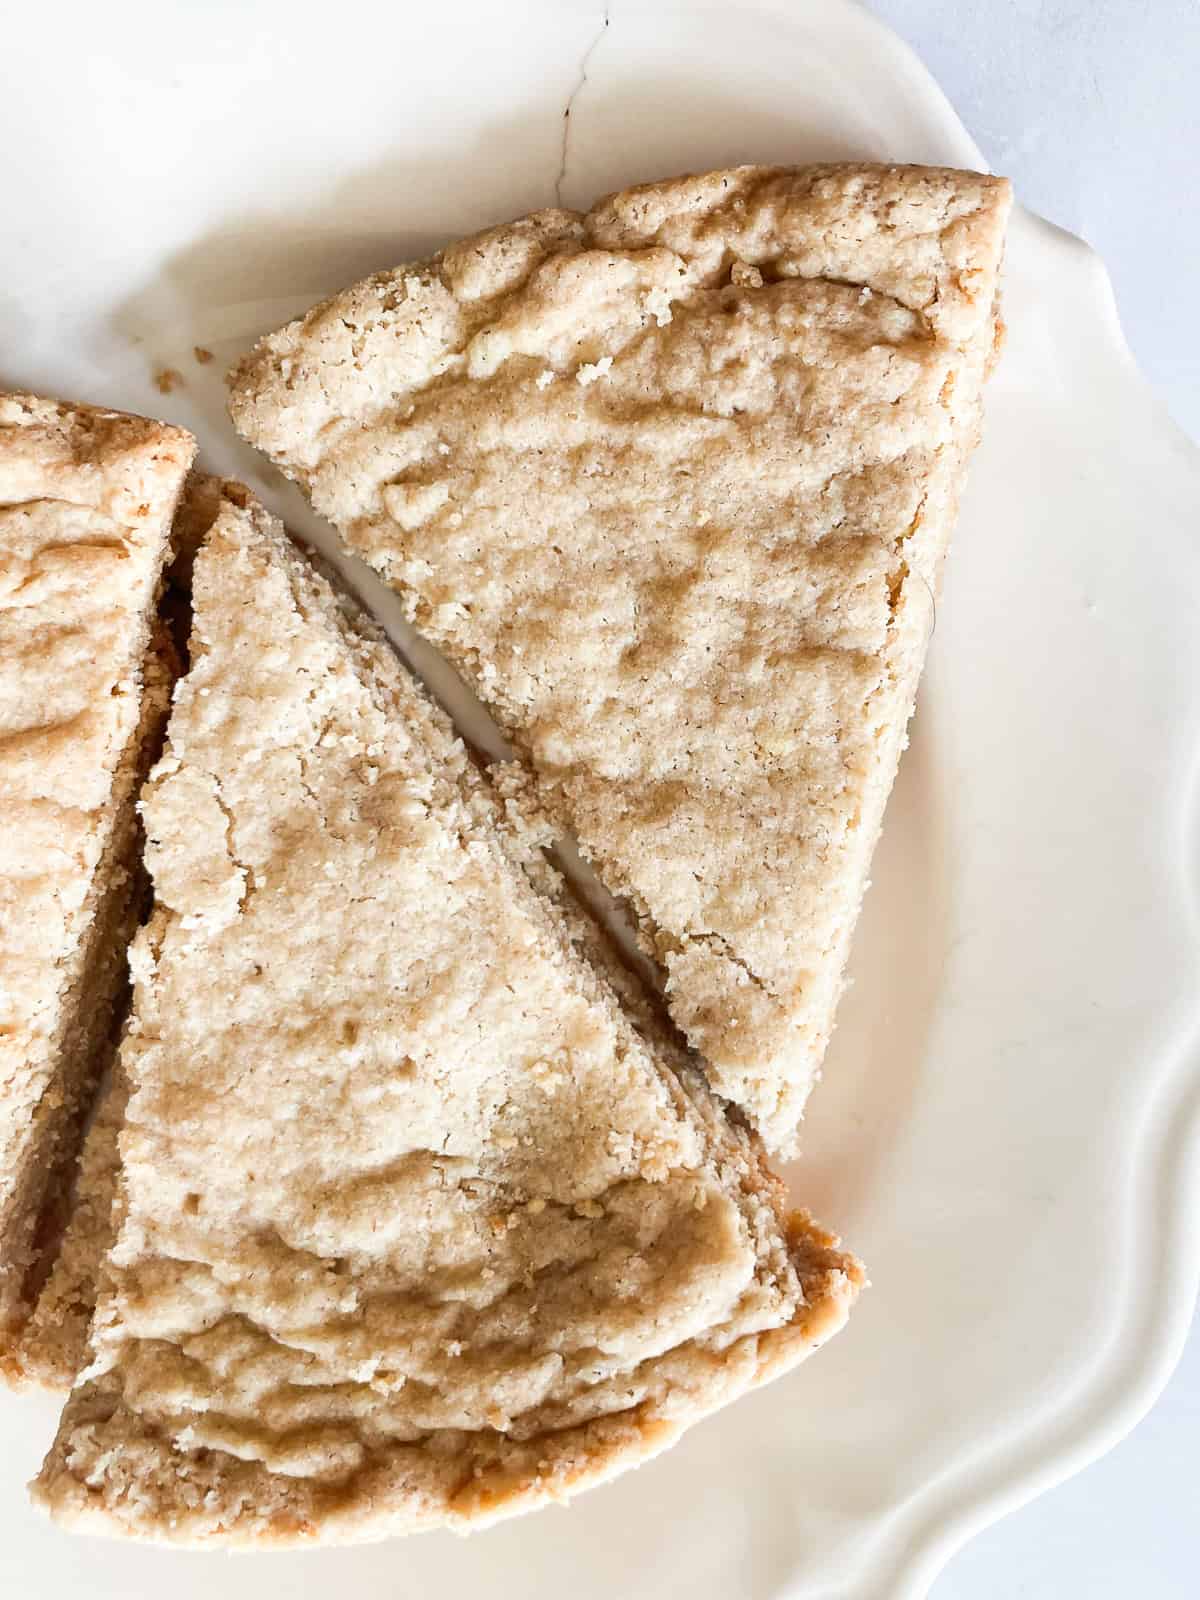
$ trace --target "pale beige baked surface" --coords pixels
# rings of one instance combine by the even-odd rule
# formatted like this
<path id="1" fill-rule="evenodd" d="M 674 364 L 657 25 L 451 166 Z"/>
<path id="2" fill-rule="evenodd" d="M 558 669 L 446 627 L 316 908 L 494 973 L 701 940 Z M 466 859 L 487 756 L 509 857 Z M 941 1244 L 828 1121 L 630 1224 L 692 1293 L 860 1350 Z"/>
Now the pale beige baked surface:
<path id="1" fill-rule="evenodd" d="M 73 1396 L 34 1494 L 61 1520 L 97 1530 L 178 1542 L 344 1541 L 444 1524 L 463 1527 L 564 1495 L 654 1453 L 690 1421 L 804 1355 L 840 1325 L 861 1280 L 859 1266 L 806 1218 L 788 1217 L 754 1139 L 729 1126 L 682 1053 L 632 1026 L 600 972 L 575 946 L 584 926 L 531 886 L 537 831 L 484 785 L 442 715 L 245 491 L 234 487 L 195 563 L 190 673 L 178 684 L 166 751 L 145 792 L 144 812 L 157 907 L 134 947 L 135 1000 L 120 1059 L 132 1091 L 120 1142 L 119 1229 L 92 1331 L 93 1362 Z"/>
<path id="2" fill-rule="evenodd" d="M 45 1277 L 27 1320 L 7 1352 L 5 1375 L 12 1381 L 68 1390 L 86 1361 L 87 1337 L 94 1308 L 99 1271 L 115 1237 L 114 1203 L 119 1165 L 118 1137 L 128 1094 L 122 1074 L 111 1071 L 101 1090 L 73 1172 L 63 1173 L 55 1208 L 62 1217 L 61 1238 L 51 1234 L 46 1247 Z M 142 726 L 133 760 L 138 788 L 160 752 L 173 686 L 180 670 L 176 646 L 163 621 L 163 613 L 184 606 L 194 552 L 221 507 L 221 479 L 192 470 L 186 481 L 171 529 L 171 563 L 159 608 L 159 621 L 143 673 Z M 140 859 L 140 834 L 133 848 L 139 859 L 131 875 L 135 888 L 113 942 L 123 969 L 126 949 L 135 933 L 147 878 Z"/>
<path id="3" fill-rule="evenodd" d="M 831 1028 L 849 941 L 912 704 L 965 461 L 979 433 L 981 383 L 997 342 L 996 285 L 1010 192 L 1004 180 L 935 168 L 744 168 L 656 184 L 608 198 L 587 214 L 545 211 L 359 284 L 262 342 L 235 372 L 231 409 L 237 428 L 298 481 L 347 542 L 401 590 L 413 621 L 452 658 L 539 773 L 548 807 L 574 834 L 609 888 L 633 902 L 647 947 L 662 963 L 673 1018 L 707 1059 L 715 1087 L 745 1106 L 771 1143 L 788 1148 Z"/>
<path id="4" fill-rule="evenodd" d="M 13 1341 L 30 1309 L 26 1283 L 38 1266 L 38 1229 L 50 1188 L 69 1167 L 78 1130 L 108 1046 L 115 1001 L 125 980 L 124 942 L 135 920 L 136 834 L 134 803 L 150 732 L 144 721 L 143 676 L 172 513 L 195 447 L 190 434 L 146 419 L 19 395 L 0 395 L 0 816 L 0 1191 L 0 1370 L 7 1369 Z"/>
<path id="5" fill-rule="evenodd" d="M 24 1284 L 28 1313 L 0 1348 L 0 1373 L 10 1384 L 69 1389 L 84 1362 L 100 1264 L 113 1241 L 112 1211 L 119 1165 L 117 1137 L 126 1097 L 120 1074 L 114 1071 L 120 1024 L 129 996 L 127 951 L 147 907 L 149 882 L 141 860 L 143 837 L 133 801 L 161 750 L 173 686 L 181 668 L 173 642 L 159 620 L 143 668 L 140 724 L 119 766 L 113 790 L 125 797 L 117 847 L 110 853 L 125 875 L 118 892 L 109 893 L 110 912 L 105 918 L 103 977 L 89 985 L 91 994 L 106 993 L 103 1026 L 92 1029 L 95 1045 L 89 1058 L 87 1085 L 81 1085 L 78 1114 L 65 1128 L 53 1169 L 48 1174 L 35 1239 L 38 1257 Z"/>

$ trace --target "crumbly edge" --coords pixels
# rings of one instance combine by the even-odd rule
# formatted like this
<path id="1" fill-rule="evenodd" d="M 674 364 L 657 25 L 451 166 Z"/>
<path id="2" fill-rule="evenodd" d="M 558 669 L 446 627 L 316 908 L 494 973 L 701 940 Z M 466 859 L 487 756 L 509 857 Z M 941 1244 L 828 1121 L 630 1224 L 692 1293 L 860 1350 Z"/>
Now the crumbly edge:
<path id="1" fill-rule="evenodd" d="M 334 1503 L 305 1506 L 309 1488 L 216 1450 L 188 1468 L 191 1487 L 205 1486 L 203 1516 L 180 1514 L 169 1455 L 146 1422 L 120 1398 L 114 1373 L 82 1384 L 70 1398 L 54 1445 L 31 1493 L 60 1523 L 91 1531 L 172 1543 L 277 1545 L 350 1542 L 440 1525 L 464 1530 L 556 1500 L 613 1476 L 665 1448 L 686 1426 L 747 1389 L 795 1364 L 841 1327 L 864 1280 L 861 1266 L 803 1213 L 786 1214 L 782 1184 L 764 1168 L 758 1139 L 725 1117 L 691 1065 L 637 997 L 597 928 L 562 894 L 560 882 L 540 854 L 542 824 L 522 811 L 511 795 L 502 801 L 469 762 L 459 768 L 459 789 L 481 842 L 502 852 L 514 870 L 514 888 L 547 937 L 557 939 L 585 994 L 607 1007 L 622 1033 L 635 1026 L 599 973 L 603 970 L 631 995 L 637 1025 L 650 1041 L 678 1105 L 703 1124 L 712 1159 L 738 1193 L 753 1235 L 774 1229 L 784 1258 L 771 1267 L 796 1275 L 801 1289 L 795 1317 L 780 1329 L 745 1337 L 709 1360 L 709 1381 L 661 1414 L 650 1404 L 525 1442 L 475 1439 L 452 1494 L 433 1494 L 415 1468 L 406 1481 L 402 1450 L 391 1479 Z M 293 589 L 301 611 L 316 602 L 335 614 L 361 677 L 380 704 L 392 705 L 398 697 L 402 669 L 378 629 L 343 595 L 323 597 L 298 552 L 290 556 Z M 72 1439 L 92 1428 L 116 1426 L 124 1478 L 90 1487 L 71 1470 Z M 420 721 L 423 740 L 452 764 L 458 744 L 449 720 L 415 688 L 403 698 L 405 715 Z M 246 507 L 245 491 L 231 484 L 233 503 Z"/>
<path id="2" fill-rule="evenodd" d="M 83 1386 L 72 1395 L 57 1440 L 31 1490 L 33 1501 L 72 1531 L 181 1547 L 281 1548 L 358 1543 L 441 1528 L 465 1534 L 551 1503 L 560 1503 L 644 1463 L 670 1446 L 692 1425 L 745 1392 L 795 1366 L 842 1327 L 863 1280 L 859 1270 L 817 1226 L 801 1218 L 792 1239 L 812 1296 L 793 1324 L 755 1338 L 753 1354 L 733 1349 L 710 1360 L 707 1385 L 677 1398 L 668 1416 L 657 1412 L 650 1403 L 527 1441 L 503 1441 L 456 1473 L 445 1497 L 431 1495 L 403 1458 L 388 1467 L 357 1496 L 314 1506 L 304 1486 L 215 1450 L 189 1472 L 189 1486 L 205 1505 L 202 1515 L 171 1514 L 174 1481 L 155 1434 L 119 1399 L 109 1379 Z M 69 1466 L 73 1437 L 114 1423 L 122 1430 L 122 1447 L 106 1461 L 126 1476 L 110 1495 L 80 1480 Z M 134 1517 L 121 1516 L 126 1500 L 135 1500 Z"/>
<path id="3" fill-rule="evenodd" d="M 136 820 L 131 842 L 136 857 L 127 902 L 111 945 L 119 968 L 120 989 L 115 999 L 100 1085 L 73 1171 L 59 1172 L 48 1207 L 59 1223 L 38 1265 L 45 1280 L 28 1320 L 10 1347 L 0 1347 L 0 1374 L 16 1385 L 29 1384 L 67 1392 L 84 1365 L 101 1264 L 115 1237 L 114 1205 L 119 1167 L 118 1138 L 129 1090 L 116 1061 L 119 1028 L 129 1001 L 126 953 L 150 894 L 150 883 L 141 859 L 142 827 Z M 186 479 L 171 529 L 171 559 L 159 604 L 159 622 L 143 675 L 144 693 L 134 793 L 138 792 L 161 749 L 175 681 L 184 668 L 191 569 L 195 552 L 220 509 L 223 485 L 220 478 L 194 470 Z"/>
<path id="4" fill-rule="evenodd" d="M 29 1285 L 40 1281 L 61 1233 L 62 1190 L 69 1185 L 98 1083 L 109 1059 L 126 976 L 125 950 L 137 924 L 141 892 L 136 798 L 161 733 L 169 692 L 147 695 L 146 673 L 158 677 L 164 641 L 156 643 L 157 597 L 155 593 L 130 654 L 141 700 L 138 722 L 114 767 L 111 790 L 101 825 L 106 840 L 81 910 L 79 944 L 61 970 L 60 993 L 66 998 L 58 1038 L 50 1053 L 56 1068 L 32 1113 L 20 1172 L 9 1174 L 0 1221 L 0 1376 L 14 1382 L 22 1376 L 15 1347 L 32 1307 Z M 164 495 L 161 511 L 161 560 L 165 567 L 170 527 L 196 443 L 182 430 L 145 418 L 18 393 L 0 395 L 0 413 L 17 438 L 23 424 L 48 431 L 64 462 L 90 462 L 98 468 L 136 446 L 155 464 Z"/>
<path id="5" fill-rule="evenodd" d="M 52 468 L 91 466 L 101 470 L 136 449 L 152 457 L 158 452 L 171 463 L 166 475 L 178 464 L 181 484 L 195 456 L 195 440 L 184 429 L 155 419 L 80 402 L 63 402 L 22 391 L 0 391 L 0 424 L 12 431 L 11 440 L 18 441 L 24 427 L 42 430 L 41 450 L 33 453 L 34 463 L 43 462 Z M 177 501 L 181 492 L 177 488 L 172 500 Z"/>
<path id="6" fill-rule="evenodd" d="M 0 1342 L 0 1375 L 16 1386 L 28 1383 L 61 1390 L 69 1389 L 84 1360 L 100 1262 L 112 1242 L 111 1211 L 116 1186 L 117 1134 L 126 1096 L 114 1062 L 130 995 L 126 955 L 149 897 L 149 881 L 142 860 L 142 827 L 136 812 L 136 796 L 160 751 L 179 663 L 171 638 L 160 627 L 144 669 L 142 714 L 138 729 L 119 766 L 114 798 L 120 797 L 121 819 L 112 842 L 114 865 L 108 900 L 95 921 L 99 946 L 91 969 L 95 976 L 86 989 L 89 1026 L 76 1056 L 81 1088 L 74 1114 L 62 1130 L 58 1152 L 47 1173 L 40 1208 L 34 1215 L 35 1250 L 26 1279 L 27 1320 Z"/>
<path id="7" fill-rule="evenodd" d="M 54 1263 L 32 1313 L 6 1363 L 6 1374 L 13 1382 L 68 1392 L 86 1362 L 90 1325 L 95 1306 L 101 1265 L 115 1239 L 114 1207 L 120 1158 L 118 1140 L 128 1094 L 127 1086 L 114 1061 L 98 1093 L 96 1107 L 79 1156 L 70 1198 L 70 1213 Z"/>
<path id="8" fill-rule="evenodd" d="M 836 1026 L 836 1013 L 847 984 L 846 973 L 858 921 L 870 886 L 870 871 L 916 708 L 918 692 L 934 630 L 943 573 L 957 522 L 959 502 L 981 430 L 978 423 L 974 431 L 942 456 L 927 484 L 926 499 L 940 491 L 943 497 L 942 515 L 923 519 L 921 526 L 896 542 L 902 572 L 890 601 L 889 638 L 883 653 L 888 679 L 887 695 L 895 708 L 886 739 L 881 743 L 873 781 L 863 795 L 854 856 L 847 865 L 841 889 L 852 911 L 845 919 L 842 939 L 829 958 L 830 981 L 820 1013 L 819 1046 L 810 1068 L 774 1082 L 747 1083 L 747 1078 L 709 1069 L 716 1090 L 742 1104 L 771 1149 L 787 1159 L 798 1154 L 805 1105 L 819 1077 L 824 1054 Z M 981 408 L 983 387 L 1004 336 L 998 289 L 987 321 L 988 339 L 972 356 L 970 365 Z M 640 937 L 647 948 L 657 950 L 661 936 L 652 918 L 633 905 Z"/>
<path id="9" fill-rule="evenodd" d="M 157 630 L 142 679 L 142 717 L 117 767 L 112 795 L 116 821 L 97 875 L 96 910 L 83 960 L 76 1018 L 62 1051 L 61 1099 L 44 1115 L 37 1146 L 38 1159 L 27 1177 L 22 1298 L 23 1317 L 0 1333 L 0 1376 L 13 1383 L 34 1382 L 52 1387 L 69 1387 L 82 1362 L 94 1296 L 94 1272 L 107 1246 L 106 1229 L 93 1230 L 93 1216 L 110 1208 L 113 1180 L 101 1173 L 102 1132 L 91 1118 L 101 1082 L 111 1070 L 130 992 L 126 954 L 146 904 L 149 885 L 141 858 L 142 831 L 135 805 L 143 782 L 160 751 L 179 661 L 165 632 Z M 69 1300 L 78 1310 L 69 1328 L 54 1326 Z M 107 1188 L 107 1201 L 95 1186 Z"/>
<path id="10" fill-rule="evenodd" d="M 716 1092 L 740 1104 L 773 1149 L 786 1156 L 795 1153 L 806 1099 L 817 1078 L 842 992 L 853 932 L 867 888 L 871 861 L 904 747 L 933 617 L 914 652 L 910 626 L 894 627 L 889 669 L 895 713 L 870 792 L 864 798 L 857 855 L 841 886 L 852 911 L 839 947 L 830 954 L 817 1046 L 798 1058 L 783 1045 L 775 1060 L 761 1060 L 752 1075 L 739 1064 L 707 1060 L 703 1066 Z M 931 186 L 954 184 L 974 199 L 974 207 L 957 220 L 952 254 L 943 254 L 938 281 L 929 283 L 927 299 L 911 305 L 948 343 L 962 351 L 967 378 L 980 390 L 996 359 L 1003 331 L 997 288 L 981 315 L 965 302 L 960 277 L 999 276 L 999 258 L 1011 192 L 1006 180 L 950 169 L 845 162 L 791 169 L 798 180 L 813 189 L 829 181 L 858 187 L 851 205 L 885 212 L 884 230 L 891 230 L 890 205 L 898 197 L 929 208 Z M 258 343 L 230 373 L 230 410 L 236 428 L 305 490 L 309 479 L 303 449 L 289 460 L 286 432 L 288 376 L 302 350 L 305 326 L 340 303 L 369 289 L 385 294 L 397 274 L 385 271 L 335 296 Z M 561 236 L 580 235 L 603 247 L 634 249 L 669 240 L 669 227 L 695 199 L 717 194 L 727 180 L 775 176 L 786 169 L 748 166 L 651 183 L 604 197 L 586 214 L 557 210 L 525 219 Z M 946 490 L 945 515 L 928 521 L 902 552 L 909 558 L 893 601 L 893 614 L 933 611 L 969 457 L 978 440 L 978 427 L 937 470 Z M 488 707 L 533 778 L 543 805 L 563 832 L 572 833 L 572 820 L 549 781 L 536 773 L 519 721 L 480 678 L 469 658 L 453 654 L 453 664 Z M 592 858 L 589 862 L 607 889 L 628 907 L 642 949 L 660 965 L 687 944 L 659 925 L 615 863 Z M 446 252 L 398 271 L 438 277 L 444 284 Z M 451 246 L 459 261 L 501 228 Z M 834 231 L 823 242 L 834 256 L 845 255 Z M 876 292 L 896 294 L 894 285 Z"/>

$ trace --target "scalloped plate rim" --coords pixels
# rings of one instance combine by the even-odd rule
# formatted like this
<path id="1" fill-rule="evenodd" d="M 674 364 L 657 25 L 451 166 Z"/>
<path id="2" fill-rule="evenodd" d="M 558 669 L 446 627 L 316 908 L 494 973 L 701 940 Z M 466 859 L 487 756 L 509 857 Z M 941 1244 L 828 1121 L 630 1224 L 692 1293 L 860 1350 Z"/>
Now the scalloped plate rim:
<path id="1" fill-rule="evenodd" d="M 902 1551 L 887 1590 L 908 1600 L 921 1600 L 954 1555 L 978 1533 L 1099 1459 L 1131 1432 L 1157 1401 L 1180 1360 L 1200 1298 L 1200 1237 L 1185 1226 L 1200 1200 L 1200 1004 L 1169 1063 L 1147 1094 L 1131 1167 L 1127 1208 L 1142 1213 L 1142 1235 L 1156 1238 L 1148 1261 L 1154 1284 L 1148 1294 L 1136 1294 L 1128 1282 L 1109 1340 L 1115 1356 L 1088 1387 L 1102 1402 L 1090 1415 L 1077 1394 L 1068 1396 L 1079 1419 L 1060 1428 L 1057 1437 L 1039 1448 L 1036 1438 L 1065 1414 L 1063 1405 L 1047 1406 L 1007 1439 L 982 1446 L 978 1461 L 957 1462 L 939 1479 L 927 1480 L 890 1511 L 888 1543 L 900 1542 Z M 1130 402 L 1153 408 L 1159 426 L 1173 431 L 1200 486 L 1200 450 L 1173 421 L 1140 367 L 1123 331 L 1110 275 L 1099 254 L 1081 238 L 1023 207 L 1017 211 L 1039 236 L 1042 246 L 1058 249 L 1085 281 L 1089 300 L 1106 335 L 1106 354 L 1135 391 Z M 985 171 L 990 167 L 939 85 L 912 48 L 855 0 L 849 0 L 861 27 L 888 53 L 961 152 L 962 164 Z M 1200 816 L 1200 699 L 1198 695 L 1190 776 L 1178 821 L 1181 838 L 1195 837 Z M 1184 878 L 1180 890 L 1184 921 L 1200 956 L 1200 886 Z M 991 1488 L 974 1492 L 960 1483 L 1024 1444 L 1030 1460 L 999 1468 Z"/>

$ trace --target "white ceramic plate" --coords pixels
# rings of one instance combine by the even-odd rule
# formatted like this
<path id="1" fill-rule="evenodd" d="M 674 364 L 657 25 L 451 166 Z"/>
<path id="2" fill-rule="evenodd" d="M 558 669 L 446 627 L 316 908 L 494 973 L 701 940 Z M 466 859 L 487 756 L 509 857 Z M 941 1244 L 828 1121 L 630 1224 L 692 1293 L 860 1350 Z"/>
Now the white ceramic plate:
<path id="1" fill-rule="evenodd" d="M 1195 538 L 1198 462 L 1143 385 L 1122 342 L 1105 273 L 1080 243 L 1022 214 L 1012 228 L 1006 304 L 1012 332 L 963 512 L 913 741 L 893 803 L 853 961 L 855 980 L 812 1112 L 793 1189 L 863 1253 L 875 1282 L 843 1336 L 800 1372 L 699 1428 L 666 1458 L 578 1502 L 461 1542 L 442 1535 L 382 1547 L 236 1560 L 71 1540 L 38 1520 L 21 1493 L 51 1433 L 54 1403 L 0 1397 L 0 1593 L 59 1599 L 85 1586 L 94 1600 L 168 1592 L 177 1600 L 346 1594 L 596 1600 L 614 1595 L 719 1597 L 918 1596 L 969 1532 L 1091 1458 L 1132 1424 L 1166 1379 L 1186 1329 L 1197 1280 L 1197 943 L 1200 553 Z M 849 3 L 615 7 L 518 5 L 443 8 L 287 3 L 20 7 L 7 18 L 0 154 L 5 204 L 0 379 L 167 416 L 197 430 L 207 464 L 254 480 L 294 525 L 325 538 L 292 493 L 232 437 L 220 374 L 249 338 L 356 276 L 562 194 L 577 203 L 625 182 L 729 162 L 859 156 L 980 166 L 979 154 L 922 68 L 891 35 Z M 164 397 L 151 381 L 167 365 L 184 383 Z"/>

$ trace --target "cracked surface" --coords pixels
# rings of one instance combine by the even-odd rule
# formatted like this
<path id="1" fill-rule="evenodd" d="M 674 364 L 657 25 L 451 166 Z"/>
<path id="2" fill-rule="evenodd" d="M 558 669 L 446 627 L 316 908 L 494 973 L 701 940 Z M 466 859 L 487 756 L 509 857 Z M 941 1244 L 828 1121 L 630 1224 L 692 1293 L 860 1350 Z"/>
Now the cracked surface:
<path id="1" fill-rule="evenodd" d="M 29 1311 L 25 1285 L 42 1247 L 36 1232 L 50 1182 L 64 1165 L 107 1049 L 113 1004 L 125 980 L 124 944 L 137 915 L 132 903 L 136 870 L 135 796 L 153 730 L 146 727 L 143 675 L 172 514 L 195 445 L 187 433 L 146 419 L 18 395 L 0 396 L 0 885 L 0 1365 Z"/>
<path id="2" fill-rule="evenodd" d="M 560 208 L 563 204 L 563 190 L 569 165 L 571 142 L 571 119 L 577 99 L 587 84 L 591 62 L 610 24 L 609 8 L 605 5 L 597 32 L 588 45 L 580 60 L 577 80 L 564 107 L 560 160 L 554 184 L 555 203 Z"/>
<path id="3" fill-rule="evenodd" d="M 603 200 L 586 215 L 549 210 L 451 246 L 431 261 L 375 275 L 261 342 L 235 373 L 231 409 L 237 427 L 304 487 L 316 508 L 402 593 L 412 619 L 460 668 L 539 776 L 545 803 L 613 892 L 629 900 L 665 977 L 669 1008 L 721 1092 L 743 1105 L 772 1144 L 789 1147 L 831 1028 L 849 942 L 913 701 L 965 461 L 979 433 L 981 384 L 997 343 L 996 289 L 1009 186 L 976 174 L 913 167 L 745 168 L 648 186 Z"/>
<path id="4" fill-rule="evenodd" d="M 120 1060 L 132 1091 L 121 1139 L 120 1225 L 92 1330 L 93 1363 L 73 1395 L 35 1493 L 60 1519 L 103 1531 L 190 1543 L 365 1539 L 439 1524 L 465 1526 L 570 1493 L 660 1449 L 691 1421 L 798 1359 L 840 1325 L 861 1279 L 857 1264 L 806 1219 L 788 1215 L 754 1138 L 727 1123 L 685 1055 L 619 1004 L 583 917 L 534 890 L 555 883 L 510 789 L 496 793 L 392 654 L 241 489 L 234 485 L 195 561 L 190 670 L 178 687 L 166 747 L 143 801 L 156 906 L 132 953 L 136 997 Z"/>

